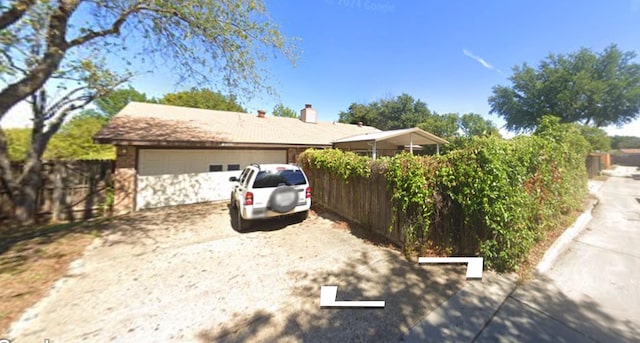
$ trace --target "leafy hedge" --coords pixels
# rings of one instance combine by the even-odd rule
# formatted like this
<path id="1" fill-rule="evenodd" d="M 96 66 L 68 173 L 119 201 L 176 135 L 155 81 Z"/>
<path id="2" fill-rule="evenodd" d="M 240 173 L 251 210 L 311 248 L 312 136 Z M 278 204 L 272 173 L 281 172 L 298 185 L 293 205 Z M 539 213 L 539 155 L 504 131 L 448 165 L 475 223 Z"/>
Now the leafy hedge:
<path id="1" fill-rule="evenodd" d="M 405 153 L 372 161 L 368 158 L 337 150 L 309 150 L 302 155 L 302 164 L 308 168 L 323 168 L 345 180 L 355 177 L 369 178 L 373 170 L 386 176 L 394 210 L 408 219 L 402 224 L 406 237 L 405 249 L 412 249 L 419 245 L 429 244 L 434 248 L 456 254 L 478 254 L 484 257 L 487 266 L 497 270 L 514 270 L 527 255 L 530 249 L 548 228 L 554 227 L 561 216 L 579 207 L 587 192 L 585 159 L 590 147 L 573 124 L 561 124 L 554 117 L 544 117 L 532 136 L 519 136 L 510 140 L 493 137 L 474 138 L 466 141 L 456 149 L 440 156 L 416 156 Z"/>

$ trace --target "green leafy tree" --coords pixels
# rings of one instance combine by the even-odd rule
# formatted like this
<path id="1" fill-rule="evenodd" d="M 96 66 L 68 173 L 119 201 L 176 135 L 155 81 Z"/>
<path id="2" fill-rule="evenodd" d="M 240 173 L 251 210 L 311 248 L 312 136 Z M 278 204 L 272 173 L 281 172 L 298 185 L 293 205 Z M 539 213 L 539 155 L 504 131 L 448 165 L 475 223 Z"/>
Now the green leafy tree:
<path id="1" fill-rule="evenodd" d="M 489 120 L 485 120 L 481 115 L 472 113 L 461 115 L 460 120 L 460 128 L 464 134 L 464 135 L 468 137 L 473 136 L 479 136 L 496 135 L 500 136 L 498 128 Z"/>
<path id="2" fill-rule="evenodd" d="M 282 117 L 297 118 L 299 117 L 297 112 L 289 107 L 285 107 L 282 103 L 275 105 L 273 109 L 273 115 L 278 117 Z"/>
<path id="3" fill-rule="evenodd" d="M 620 136 L 616 135 L 616 136 L 611 137 L 611 145 L 613 149 L 621 149 L 636 148 L 640 148 L 640 137 L 634 136 Z"/>
<path id="4" fill-rule="evenodd" d="M 367 104 L 362 104 L 352 103 L 347 110 L 339 113 L 339 121 L 343 123 L 350 123 L 354 124 L 360 122 L 377 128 L 383 130 L 389 130 L 415 127 L 429 118 L 431 114 L 425 103 L 405 93 L 398 96 L 380 100 Z"/>
<path id="5" fill-rule="evenodd" d="M 115 158 L 115 149 L 112 145 L 95 144 L 92 137 L 107 123 L 108 119 L 95 110 L 86 110 L 72 118 L 62 126 L 58 133 L 52 137 L 51 141 L 44 154 L 44 159 L 71 160 L 106 160 Z"/>
<path id="6" fill-rule="evenodd" d="M 83 108 L 97 98 L 106 95 L 131 78 L 135 71 L 146 71 L 160 64 L 169 68 L 177 78 L 199 84 L 221 84 L 236 94 L 251 95 L 261 90 L 274 91 L 266 84 L 267 74 L 261 63 L 275 52 L 294 62 L 297 54 L 291 40 L 281 35 L 277 26 L 271 21 L 262 0 L 187 0 L 165 1 L 139 0 L 60 0 L 54 1 L 12 0 L 0 4 L 0 81 L 0 120 L 20 101 L 30 101 L 33 111 L 31 137 L 24 168 L 16 173 L 10 168 L 6 133 L 0 127 L 0 181 L 8 190 L 9 197 L 15 209 L 15 219 L 25 223 L 33 221 L 36 211 L 36 194 L 40 184 L 41 158 L 51 138 L 60 128 L 67 117 Z M 107 65 L 108 58 L 120 60 L 134 70 L 111 70 Z M 60 96 L 51 98 L 45 90 L 58 87 Z"/>
<path id="7" fill-rule="evenodd" d="M 8 143 L 8 153 L 10 161 L 21 161 L 25 159 L 27 155 L 30 143 L 31 135 L 30 129 L 26 128 L 10 128 L 5 130 L 6 135 Z"/>
<path id="8" fill-rule="evenodd" d="M 103 114 L 109 118 L 116 114 L 130 102 L 132 101 L 139 102 L 156 102 L 156 100 L 148 98 L 145 93 L 140 92 L 131 87 L 118 89 L 105 96 L 100 97 L 95 100 L 95 103 L 97 107 Z"/>
<path id="9" fill-rule="evenodd" d="M 611 150 L 611 140 L 603 129 L 587 125 L 579 125 L 580 132 L 589 143 L 592 151 L 600 151 L 605 152 Z"/>
<path id="10" fill-rule="evenodd" d="M 165 94 L 158 102 L 163 104 L 170 105 L 215 110 L 239 112 L 246 112 L 244 108 L 239 104 L 234 96 L 227 96 L 221 93 L 206 89 L 191 88 L 191 90 Z"/>
<path id="11" fill-rule="evenodd" d="M 455 137 L 459 129 L 459 122 L 460 118 L 457 113 L 448 113 L 443 115 L 435 114 L 430 116 L 425 119 L 422 123 L 418 124 L 418 127 L 437 136 L 447 139 L 451 139 Z"/>
<path id="12" fill-rule="evenodd" d="M 548 114 L 556 116 L 566 123 L 578 123 L 600 127 L 625 124 L 638 117 L 640 110 L 640 64 L 634 62 L 635 52 L 622 52 L 615 45 L 611 45 L 601 53 L 594 53 L 588 49 L 584 48 L 575 53 L 567 55 L 550 55 L 535 69 L 525 64 L 513 68 L 513 75 L 509 78 L 512 86 L 497 86 L 493 88 L 493 94 L 489 99 L 492 113 L 496 113 L 505 119 L 508 130 L 525 131 L 533 130 L 541 117 Z"/>

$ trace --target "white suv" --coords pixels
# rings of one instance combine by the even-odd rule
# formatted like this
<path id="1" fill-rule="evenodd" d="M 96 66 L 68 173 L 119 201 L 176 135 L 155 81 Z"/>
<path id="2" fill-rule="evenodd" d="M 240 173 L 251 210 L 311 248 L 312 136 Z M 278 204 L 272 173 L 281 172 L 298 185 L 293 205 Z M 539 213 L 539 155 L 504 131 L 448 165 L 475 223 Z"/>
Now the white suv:
<path id="1" fill-rule="evenodd" d="M 231 177 L 230 181 L 235 183 L 232 190 L 230 200 L 230 207 L 235 210 L 237 218 L 237 231 L 247 230 L 250 224 L 249 220 L 269 218 L 286 215 L 297 214 L 300 220 L 306 219 L 311 205 L 311 189 L 307 178 L 302 169 L 294 165 L 280 164 L 251 164 L 244 169 L 239 178 Z"/>

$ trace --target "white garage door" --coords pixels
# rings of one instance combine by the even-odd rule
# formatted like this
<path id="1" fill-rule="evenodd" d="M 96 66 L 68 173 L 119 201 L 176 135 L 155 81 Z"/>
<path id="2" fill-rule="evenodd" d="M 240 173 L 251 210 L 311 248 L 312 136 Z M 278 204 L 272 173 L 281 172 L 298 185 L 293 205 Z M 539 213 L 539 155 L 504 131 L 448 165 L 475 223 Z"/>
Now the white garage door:
<path id="1" fill-rule="evenodd" d="M 214 171 L 229 171 L 235 168 L 243 169 L 247 165 L 251 163 L 287 163 L 287 155 L 286 150 L 203 150 L 191 149 L 187 150 L 151 149 L 140 149 L 138 159 L 138 175 L 144 176 L 153 175 L 194 173 L 200 173 Z"/>
<path id="2" fill-rule="evenodd" d="M 238 176 L 243 168 L 250 163 L 286 163 L 286 150 L 177 150 L 143 149 L 139 151 L 139 169 L 136 199 L 136 208 L 141 209 L 213 201 L 227 200 L 231 191 L 232 183 L 228 180 L 230 176 Z"/>

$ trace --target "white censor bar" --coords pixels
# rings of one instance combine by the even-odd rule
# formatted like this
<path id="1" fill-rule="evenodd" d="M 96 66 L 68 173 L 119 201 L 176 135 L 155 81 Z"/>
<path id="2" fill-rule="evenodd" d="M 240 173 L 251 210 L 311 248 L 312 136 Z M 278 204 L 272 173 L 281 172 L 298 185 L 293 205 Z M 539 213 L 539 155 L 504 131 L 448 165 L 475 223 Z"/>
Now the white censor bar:
<path id="1" fill-rule="evenodd" d="M 321 286 L 320 307 L 336 307 L 359 308 L 385 308 L 385 301 L 336 301 L 337 293 L 337 286 Z"/>
<path id="2" fill-rule="evenodd" d="M 467 263 L 466 279 L 482 279 L 483 269 L 483 257 L 421 257 L 417 260 L 419 264 L 437 263 L 439 264 L 446 263 Z"/>

